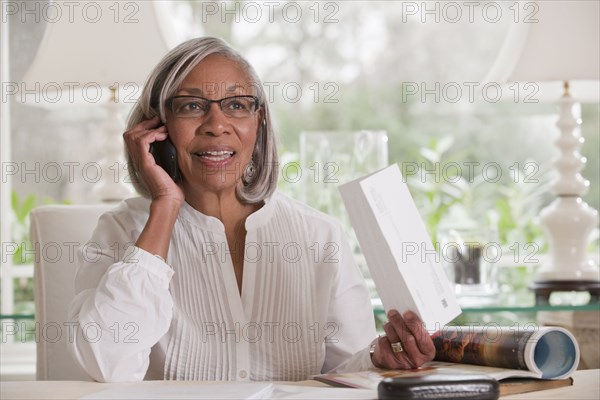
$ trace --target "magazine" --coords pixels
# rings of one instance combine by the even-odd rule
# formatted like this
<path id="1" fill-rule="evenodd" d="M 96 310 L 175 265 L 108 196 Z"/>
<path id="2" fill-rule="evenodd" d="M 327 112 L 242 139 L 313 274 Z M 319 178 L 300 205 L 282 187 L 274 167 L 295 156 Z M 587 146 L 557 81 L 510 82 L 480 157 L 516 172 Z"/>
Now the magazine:
<path id="1" fill-rule="evenodd" d="M 560 327 L 542 327 L 533 329 L 517 329 L 509 327 L 490 326 L 486 327 L 466 326 L 448 326 L 433 335 L 436 352 L 435 360 L 426 364 L 420 368 L 411 370 L 392 370 L 374 369 L 360 372 L 316 375 L 314 379 L 336 386 L 376 389 L 381 379 L 437 374 L 446 375 L 451 374 L 486 375 L 500 381 L 501 395 L 518 393 L 572 385 L 572 374 L 578 366 L 580 353 L 576 340 L 568 330 Z"/>
<path id="2" fill-rule="evenodd" d="M 433 361 L 418 369 L 408 370 L 392 370 L 374 369 L 365 371 L 316 375 L 312 379 L 328 384 L 332 386 L 376 390 L 380 382 L 385 378 L 398 378 L 431 375 L 437 375 L 441 376 L 463 374 L 467 376 L 474 376 L 487 375 L 499 381 L 500 387 L 500 396 L 555 388 L 573 385 L 573 378 L 555 379 L 549 380 L 533 378 L 529 371 L 513 370 L 475 365 L 461 364 L 437 361 Z"/>
<path id="3" fill-rule="evenodd" d="M 436 333 L 432 336 L 436 349 L 436 360 L 465 364 L 473 364 L 527 372 L 529 376 L 544 379 L 563 379 L 570 376 L 576 369 L 579 363 L 580 353 L 576 338 L 567 330 L 560 327 L 537 327 L 529 329 L 518 329 L 510 327 L 501 327 L 495 326 L 449 326 Z M 516 376 L 514 372 L 508 376 Z M 518 376 L 527 376 L 522 373 Z"/>
<path id="4" fill-rule="evenodd" d="M 427 330 L 433 332 L 438 330 L 461 313 L 453 288 L 449 282 L 414 202 L 400 172 L 398 165 L 394 164 L 374 173 L 340 186 L 339 189 L 378 293 L 386 310 L 395 309 L 402 313 L 408 310 L 415 311 L 423 321 Z"/>

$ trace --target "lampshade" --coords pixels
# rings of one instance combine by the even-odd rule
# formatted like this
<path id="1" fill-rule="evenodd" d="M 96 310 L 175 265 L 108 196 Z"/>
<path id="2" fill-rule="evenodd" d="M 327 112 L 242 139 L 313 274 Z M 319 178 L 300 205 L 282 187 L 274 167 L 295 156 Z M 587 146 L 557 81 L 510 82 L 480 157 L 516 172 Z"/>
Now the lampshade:
<path id="1" fill-rule="evenodd" d="M 528 15 L 529 23 L 521 19 L 513 25 L 486 82 L 536 82 L 539 90 L 535 94 L 538 100 L 558 101 L 560 111 L 557 126 L 561 134 L 554 142 L 560 153 L 554 164 L 558 176 L 552 188 L 556 199 L 540 211 L 540 223 L 548 238 L 550 259 L 537 270 L 535 282 L 529 286 L 535 291 L 537 303 L 548 305 L 550 294 L 555 291 L 587 291 L 591 294 L 600 289 L 600 274 L 587 253 L 588 237 L 598 222 L 598 213 L 580 198 L 587 192 L 590 183 L 579 174 L 585 166 L 586 160 L 579 151 L 583 141 L 580 131 L 581 123 L 579 101 L 598 101 L 600 94 L 600 1 L 590 1 L 543 1 L 514 4 L 521 10 L 534 11 Z M 560 86 L 563 81 L 569 81 L 569 91 L 564 92 Z"/>
<path id="2" fill-rule="evenodd" d="M 528 19 L 522 18 L 513 24 L 496 60 L 485 81 L 502 83 L 509 82 L 548 82 L 542 86 L 541 98 L 556 99 L 562 91 L 560 87 L 562 81 L 569 81 L 572 86 L 572 91 L 580 101 L 597 101 L 600 96 L 600 87 L 598 81 L 600 77 L 600 1 L 535 1 L 536 8 L 531 7 L 532 1 L 526 9 L 523 3 L 519 5 L 521 10 L 528 10 Z"/>
<path id="3" fill-rule="evenodd" d="M 137 2 L 80 2 L 56 1 L 47 4 L 46 14 L 47 27 L 35 59 L 21 81 L 21 87 L 26 93 L 20 96 L 22 101 L 28 104 L 35 102 L 44 105 L 48 103 L 62 104 L 67 103 L 96 103 L 108 100 L 107 91 L 102 93 L 102 101 L 98 101 L 96 92 L 98 88 L 118 87 L 123 96 L 139 96 L 139 88 L 151 70 L 166 52 L 175 45 L 177 40 L 168 20 L 164 2 L 149 1 Z M 41 91 L 42 95 L 32 96 L 34 90 Z M 128 83 L 126 90 L 121 89 Z"/>

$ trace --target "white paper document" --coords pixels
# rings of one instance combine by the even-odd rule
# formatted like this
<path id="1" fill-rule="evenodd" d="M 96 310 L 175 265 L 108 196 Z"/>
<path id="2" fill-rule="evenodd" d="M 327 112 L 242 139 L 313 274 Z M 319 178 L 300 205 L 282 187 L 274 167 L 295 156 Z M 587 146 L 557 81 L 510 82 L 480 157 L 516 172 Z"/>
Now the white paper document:
<path id="1" fill-rule="evenodd" d="M 410 193 L 402 177 L 399 167 L 395 164 L 375 173 L 340 186 L 339 189 L 372 277 L 385 309 L 396 309 L 401 313 L 410 310 L 415 311 L 421 317 L 428 331 L 436 331 L 459 315 L 461 311 L 452 288 Z"/>
<path id="2" fill-rule="evenodd" d="M 271 399 L 274 388 L 274 384 L 267 382 L 188 382 L 184 383 L 169 381 L 145 381 L 132 383 L 116 383 L 110 384 L 108 389 L 104 390 L 82 397 L 81 400 L 94 400 L 141 399 L 203 399 L 218 400 L 245 399 L 249 400 L 258 399 Z"/>

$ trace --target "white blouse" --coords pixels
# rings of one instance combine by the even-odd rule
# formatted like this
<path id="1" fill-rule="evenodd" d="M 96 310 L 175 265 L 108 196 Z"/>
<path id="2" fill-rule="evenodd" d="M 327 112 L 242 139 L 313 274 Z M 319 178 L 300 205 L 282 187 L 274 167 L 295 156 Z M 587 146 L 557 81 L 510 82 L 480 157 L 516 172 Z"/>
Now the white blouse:
<path id="1" fill-rule="evenodd" d="M 80 329 L 69 347 L 81 367 L 96 381 L 132 381 L 146 379 L 209 380 L 302 380 L 323 372 L 361 370 L 371 367 L 368 345 L 376 336 L 374 321 L 369 295 L 342 228 L 333 218 L 276 192 L 263 207 L 248 217 L 245 224 L 247 230 L 241 296 L 238 288 L 223 225 L 217 218 L 204 215 L 185 203 L 181 208 L 174 229 L 166 262 L 134 245 L 148 218 L 149 200 L 141 198 L 129 199 L 101 217 L 92 237 L 80 252 L 81 262 L 75 284 L 76 295 L 69 311 L 69 320 Z"/>

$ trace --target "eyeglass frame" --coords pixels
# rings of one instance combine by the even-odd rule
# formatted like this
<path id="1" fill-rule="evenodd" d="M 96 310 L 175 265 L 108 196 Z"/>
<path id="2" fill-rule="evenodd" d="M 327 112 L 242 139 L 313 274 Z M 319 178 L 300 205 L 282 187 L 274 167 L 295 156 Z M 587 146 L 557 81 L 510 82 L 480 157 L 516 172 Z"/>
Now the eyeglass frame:
<path id="1" fill-rule="evenodd" d="M 173 96 L 166 100 L 166 106 L 172 113 L 173 111 L 172 107 L 174 99 L 183 98 L 189 98 L 202 99 L 208 103 L 208 108 L 204 115 L 195 118 L 201 118 L 205 116 L 208 112 L 212 103 L 217 103 L 220 111 L 224 113 L 227 117 L 236 118 L 227 114 L 227 112 L 223 110 L 222 106 L 222 102 L 229 99 L 236 98 L 251 98 L 254 102 L 254 108 L 253 113 L 256 113 L 261 106 L 259 97 L 252 95 L 240 95 L 230 96 L 219 99 L 212 100 L 200 96 L 186 95 L 179 95 L 177 96 Z M 178 117 L 181 118 L 193 118 L 195 117 Z"/>

